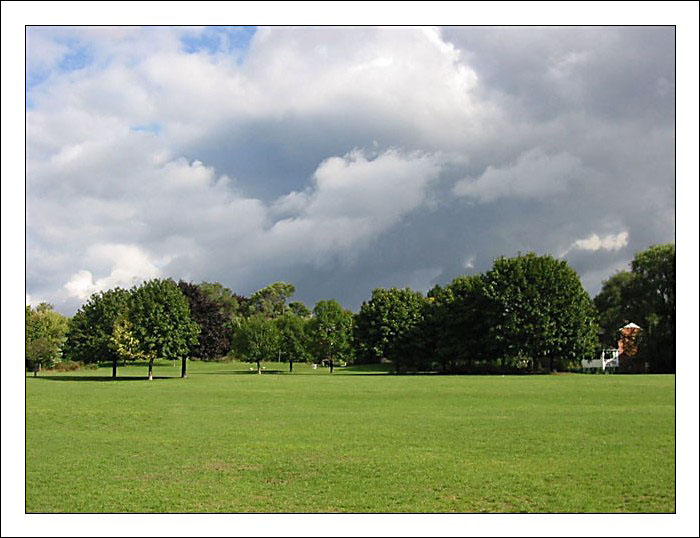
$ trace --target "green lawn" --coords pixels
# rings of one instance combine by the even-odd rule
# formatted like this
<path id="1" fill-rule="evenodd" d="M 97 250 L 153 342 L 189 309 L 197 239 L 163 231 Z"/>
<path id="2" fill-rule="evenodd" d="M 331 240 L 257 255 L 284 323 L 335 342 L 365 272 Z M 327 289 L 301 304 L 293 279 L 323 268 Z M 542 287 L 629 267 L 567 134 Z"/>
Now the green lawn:
<path id="1" fill-rule="evenodd" d="M 286 364 L 268 363 L 264 376 L 250 371 L 247 363 L 192 363 L 187 380 L 179 378 L 179 364 L 155 367 L 156 381 L 147 382 L 145 365 L 119 368 L 120 381 L 109 380 L 110 368 L 63 373 L 42 372 L 39 378 L 26 378 L 26 511 L 33 512 L 674 512 L 675 508 L 674 417 L 674 376 L 646 375 L 452 376 L 384 375 L 381 368 L 338 368 L 331 376 L 326 368 L 297 365 L 290 376 Z"/>

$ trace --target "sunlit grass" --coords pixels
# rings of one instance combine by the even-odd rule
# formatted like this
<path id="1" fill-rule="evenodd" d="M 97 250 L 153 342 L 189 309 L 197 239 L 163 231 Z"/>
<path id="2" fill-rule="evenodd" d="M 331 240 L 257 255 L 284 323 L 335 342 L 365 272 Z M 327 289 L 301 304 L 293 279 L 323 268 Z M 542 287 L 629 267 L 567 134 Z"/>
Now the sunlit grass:
<path id="1" fill-rule="evenodd" d="M 188 379 L 179 379 L 179 364 L 162 363 L 153 370 L 158 380 L 147 382 L 145 365 L 119 367 L 120 380 L 112 381 L 110 367 L 57 374 L 48 372 L 26 380 L 27 425 L 26 508 L 28 512 L 674 512 L 674 376 L 561 375 L 541 376 L 384 376 L 385 366 L 328 369 L 296 364 L 290 376 L 287 363 L 265 363 L 265 375 L 259 375 L 246 363 L 190 363 Z"/>

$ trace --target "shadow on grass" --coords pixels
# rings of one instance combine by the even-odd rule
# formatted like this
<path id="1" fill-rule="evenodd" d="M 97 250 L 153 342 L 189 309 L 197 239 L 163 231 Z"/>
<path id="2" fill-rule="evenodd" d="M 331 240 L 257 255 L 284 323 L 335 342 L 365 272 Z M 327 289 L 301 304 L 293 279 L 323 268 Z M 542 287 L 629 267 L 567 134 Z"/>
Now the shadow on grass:
<path id="1" fill-rule="evenodd" d="M 148 380 L 148 376 L 121 377 L 119 376 L 115 378 L 108 376 L 75 376 L 65 375 L 63 376 L 41 376 L 35 377 L 31 376 L 27 376 L 27 379 L 45 380 L 52 381 L 61 381 L 82 382 L 86 381 L 101 382 L 116 381 L 114 382 L 133 381 L 141 381 Z M 175 377 L 154 376 L 152 380 L 179 379 L 179 376 Z"/>
<path id="2" fill-rule="evenodd" d="M 251 370 L 230 370 L 210 372 L 193 372 L 193 375 L 258 375 L 257 369 Z M 288 371 L 278 370 L 265 370 L 261 373 L 265 375 L 272 374 L 288 374 Z"/>

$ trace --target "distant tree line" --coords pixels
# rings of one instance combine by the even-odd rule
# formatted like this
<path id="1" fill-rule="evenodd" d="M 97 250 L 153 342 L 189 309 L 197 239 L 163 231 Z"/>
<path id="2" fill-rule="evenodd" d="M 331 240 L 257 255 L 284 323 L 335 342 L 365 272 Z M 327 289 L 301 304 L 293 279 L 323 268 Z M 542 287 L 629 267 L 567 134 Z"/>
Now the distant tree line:
<path id="1" fill-rule="evenodd" d="M 139 360 L 148 365 L 148 377 L 152 380 L 154 359 L 181 360 L 181 377 L 187 377 L 187 359 L 218 360 L 225 356 L 254 363 L 260 373 L 262 361 L 288 362 L 291 372 L 295 362 L 322 362 L 332 368 L 339 363 L 364 363 L 391 362 L 395 372 L 485 373 L 565 370 L 579 367 L 581 359 L 591 359 L 603 346 L 615 344 L 619 327 L 632 320 L 643 327 L 639 341 L 640 357 L 652 372 L 675 372 L 675 246 L 657 245 L 635 255 L 630 272 L 621 272 L 606 280 L 599 295 L 592 302 L 575 272 L 565 261 L 532 253 L 495 260 L 491 269 L 483 274 L 458 277 L 446 286 L 434 286 L 426 295 L 410 289 L 375 289 L 355 315 L 332 299 L 319 301 L 311 311 L 301 302 L 290 301 L 296 288 L 290 283 L 274 282 L 246 298 L 217 283 L 205 282 L 198 284 L 168 279 L 153 279 L 129 289 L 116 288 L 93 294 L 71 319 L 63 317 L 45 303 L 26 309 L 26 365 L 35 372 L 69 361 L 85 364 L 110 361 L 114 378 L 119 364 Z"/>

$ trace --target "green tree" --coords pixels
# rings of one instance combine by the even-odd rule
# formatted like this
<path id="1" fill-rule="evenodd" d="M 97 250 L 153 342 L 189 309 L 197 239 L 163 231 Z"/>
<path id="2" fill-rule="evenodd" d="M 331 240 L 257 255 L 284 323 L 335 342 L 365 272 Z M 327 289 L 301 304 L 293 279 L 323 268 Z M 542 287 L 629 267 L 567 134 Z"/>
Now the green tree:
<path id="1" fill-rule="evenodd" d="M 353 355 L 352 337 L 353 317 L 352 312 L 346 310 L 335 300 L 320 300 L 313 309 L 313 317 L 309 323 L 309 330 L 311 338 L 311 345 L 318 359 L 330 361 L 331 373 L 335 359 L 351 359 Z"/>
<path id="2" fill-rule="evenodd" d="M 489 361 L 490 357 L 484 335 L 488 328 L 486 315 L 488 311 L 483 289 L 484 281 L 482 275 L 456 277 L 450 285 L 443 289 L 433 289 L 429 294 L 430 306 L 426 315 L 426 321 L 431 327 L 433 334 L 431 346 L 443 372 L 452 371 L 471 371 L 475 361 Z"/>
<path id="3" fill-rule="evenodd" d="M 221 283 L 216 282 L 212 283 L 208 282 L 202 282 L 197 285 L 202 292 L 217 305 L 221 313 L 225 316 L 227 320 L 233 320 L 243 316 L 247 315 L 249 299 L 233 292 L 228 288 L 224 287 Z"/>
<path id="4" fill-rule="evenodd" d="M 124 315 L 116 320 L 111 339 L 111 346 L 116 354 L 124 363 L 128 360 L 144 360 L 149 361 L 152 357 L 148 354 L 143 352 L 140 343 L 133 333 L 133 328 L 131 323 Z"/>
<path id="5" fill-rule="evenodd" d="M 415 366 L 417 355 L 416 350 L 421 343 L 422 335 L 419 330 L 424 318 L 424 299 L 421 293 L 410 290 L 393 288 L 389 289 L 378 288 L 373 291 L 371 299 L 363 303 L 356 318 L 354 337 L 358 355 L 365 362 L 376 362 L 384 357 L 392 361 L 398 374 L 402 363 Z"/>
<path id="6" fill-rule="evenodd" d="M 630 321 L 634 315 L 632 311 L 633 282 L 635 278 L 634 274 L 627 271 L 619 271 L 603 283 L 601 290 L 594 300 L 594 304 L 597 310 L 598 322 L 602 331 L 604 345 L 616 347 L 620 336 L 619 329 Z"/>
<path id="7" fill-rule="evenodd" d="M 272 319 L 281 316 L 287 308 L 286 301 L 295 293 L 295 287 L 291 284 L 283 282 L 275 282 L 255 292 L 251 297 L 248 306 L 250 315 L 260 315 Z"/>
<path id="8" fill-rule="evenodd" d="M 35 377 L 42 366 L 49 368 L 62 359 L 62 350 L 65 343 L 69 324 L 68 319 L 53 310 L 52 306 L 47 303 L 42 303 L 32 310 L 29 306 L 25 306 L 25 359 L 27 366 L 33 370 Z"/>
<path id="9" fill-rule="evenodd" d="M 495 261 L 491 270 L 485 274 L 483 289 L 489 332 L 487 342 L 493 344 L 493 352 L 501 357 L 529 360 L 534 368 L 538 369 L 542 361 L 547 362 L 550 371 L 557 367 L 578 363 L 583 359 L 592 358 L 596 350 L 597 330 L 592 302 L 581 285 L 578 275 L 565 261 L 530 253 L 513 258 L 500 258 Z"/>
<path id="10" fill-rule="evenodd" d="M 112 362 L 112 377 L 117 378 L 117 362 L 120 357 L 111 343 L 115 324 L 118 319 L 126 316 L 129 308 L 130 291 L 117 287 L 113 289 L 93 294 L 72 318 L 67 336 L 66 349 L 66 356 L 72 360 L 87 363 L 92 363 L 106 360 Z"/>
<path id="11" fill-rule="evenodd" d="M 152 370 L 154 358 L 170 360 L 182 359 L 182 377 L 186 377 L 186 362 L 190 350 L 196 346 L 200 328 L 191 318 L 187 299 L 172 280 L 152 279 L 132 289 L 128 317 L 132 327 L 132 333 L 139 343 L 140 352 L 149 357 L 148 375 L 149 381 L 153 379 Z"/>
<path id="12" fill-rule="evenodd" d="M 310 359 L 308 336 L 308 332 L 306 328 L 307 320 L 291 311 L 290 310 L 275 320 L 279 336 L 279 348 L 280 354 L 285 360 L 289 362 L 289 371 L 292 372 L 293 368 L 293 362 L 305 362 Z"/>
<path id="13" fill-rule="evenodd" d="M 294 301 L 289 303 L 288 307 L 291 312 L 302 318 L 311 318 L 311 312 L 304 303 L 298 301 Z"/>
<path id="14" fill-rule="evenodd" d="M 594 300 L 600 322 L 608 345 L 618 341 L 620 328 L 631 320 L 642 328 L 639 338 L 639 358 L 648 364 L 651 371 L 658 373 L 675 373 L 675 244 L 665 244 L 653 246 L 636 254 L 631 264 L 631 270 L 617 273 L 604 282 L 601 291 Z"/>
<path id="15" fill-rule="evenodd" d="M 631 316 L 642 321 L 637 323 L 642 327 L 640 346 L 640 352 L 649 365 L 652 372 L 661 373 L 675 373 L 675 314 L 676 310 L 675 289 L 676 276 L 675 265 L 675 244 L 664 244 L 653 246 L 636 254 L 631 264 L 634 277 L 632 288 L 631 309 Z"/>
<path id="16" fill-rule="evenodd" d="M 269 361 L 277 359 L 280 349 L 280 334 L 275 322 L 261 315 L 253 315 L 248 318 L 240 319 L 234 333 L 232 351 L 246 362 L 256 362 L 258 373 L 262 374 L 261 361 Z"/>

